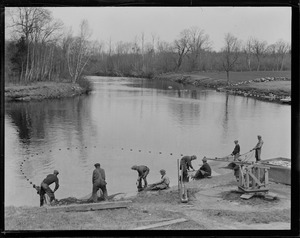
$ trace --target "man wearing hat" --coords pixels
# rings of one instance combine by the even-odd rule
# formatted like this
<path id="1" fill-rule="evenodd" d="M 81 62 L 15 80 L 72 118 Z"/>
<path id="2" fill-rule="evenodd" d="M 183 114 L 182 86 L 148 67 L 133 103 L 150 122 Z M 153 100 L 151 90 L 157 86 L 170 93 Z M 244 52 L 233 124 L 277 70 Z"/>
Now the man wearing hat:
<path id="1" fill-rule="evenodd" d="M 234 155 L 234 160 L 236 161 L 240 155 L 240 145 L 238 144 L 238 140 L 235 140 L 234 143 L 235 143 L 235 147 L 232 153 L 231 154 L 233 157 Z"/>
<path id="2" fill-rule="evenodd" d="M 262 139 L 261 135 L 259 135 L 257 136 L 258 140 L 258 143 L 256 145 L 251 151 L 255 150 L 255 154 L 256 162 L 262 161 L 261 160 L 261 151 L 263 143 L 264 143 Z"/>
<path id="3" fill-rule="evenodd" d="M 39 191 L 40 197 L 40 206 L 43 206 L 44 202 L 44 195 L 47 194 L 50 198 L 50 203 L 51 203 L 56 200 L 54 195 L 55 191 L 59 188 L 59 180 L 57 176 L 60 173 L 56 170 L 54 170 L 53 174 L 50 174 L 45 178 L 41 184 L 40 189 L 40 193 Z M 53 183 L 55 183 L 55 187 L 53 191 L 51 189 L 49 186 L 50 185 Z"/>
<path id="4" fill-rule="evenodd" d="M 199 179 L 204 178 L 210 176 L 211 176 L 211 169 L 208 163 L 207 164 L 207 160 L 205 156 L 202 160 L 203 161 L 203 165 L 200 168 L 192 178 L 195 179 Z"/>
<path id="5" fill-rule="evenodd" d="M 92 196 L 93 202 L 97 202 L 98 200 L 97 192 L 100 188 L 102 190 L 103 194 L 104 200 L 108 200 L 108 196 L 106 186 L 107 182 L 106 184 L 105 170 L 101 168 L 99 163 L 95 163 L 97 164 L 94 164 L 95 168 L 93 172 L 92 179 L 93 188 L 92 189 Z"/>
<path id="6" fill-rule="evenodd" d="M 194 170 L 193 166 L 192 165 L 191 161 L 197 159 L 196 155 L 191 155 L 193 156 L 185 156 L 181 158 L 180 163 L 180 168 L 182 171 L 183 178 L 183 182 L 188 182 L 189 180 L 188 176 L 188 172 L 187 172 L 190 168 Z"/>
<path id="7" fill-rule="evenodd" d="M 145 165 L 141 165 L 139 166 L 135 165 L 131 167 L 132 170 L 136 170 L 138 173 L 138 177 L 137 181 L 138 185 L 137 187 L 139 191 L 143 189 L 142 184 L 142 178 L 144 181 L 144 188 L 146 188 L 148 184 L 146 178 L 149 173 L 150 169 L 146 166 Z"/>
<path id="8" fill-rule="evenodd" d="M 168 177 L 166 175 L 166 171 L 163 169 L 161 169 L 160 172 L 161 176 L 161 180 L 158 182 L 154 183 L 150 185 L 149 186 L 149 190 L 161 190 L 169 188 L 169 185 L 170 181 Z"/>

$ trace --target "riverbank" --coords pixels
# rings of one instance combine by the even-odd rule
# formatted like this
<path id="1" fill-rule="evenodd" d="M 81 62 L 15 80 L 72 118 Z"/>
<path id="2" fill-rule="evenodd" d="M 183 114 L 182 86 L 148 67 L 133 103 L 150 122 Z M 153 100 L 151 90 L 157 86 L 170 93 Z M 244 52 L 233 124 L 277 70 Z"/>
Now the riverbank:
<path id="1" fill-rule="evenodd" d="M 285 102 L 290 103 L 291 89 L 290 71 L 260 71 L 258 72 L 230 72 L 230 82 L 227 86 L 226 73 L 220 73 L 195 72 L 189 73 L 169 73 L 156 76 L 155 79 L 160 80 L 167 80 L 183 84 L 190 84 L 199 87 L 204 87 L 213 88 L 221 92 L 228 92 L 226 93 L 255 98 L 261 100 L 265 100 L 273 102 L 280 103 L 285 100 Z"/>
<path id="2" fill-rule="evenodd" d="M 30 85 L 9 85 L 5 86 L 5 102 L 14 101 L 25 101 L 36 100 L 51 99 L 58 98 L 71 97 L 83 94 L 87 92 L 86 89 L 77 84 L 62 82 L 37 82 Z"/>
<path id="3" fill-rule="evenodd" d="M 26 230 L 132 230 L 141 227 L 181 218 L 187 221 L 174 224 L 152 228 L 152 230 L 267 230 L 290 230 L 291 196 L 290 186 L 270 182 L 270 192 L 277 194 L 277 199 L 273 200 L 267 200 L 262 197 L 254 197 L 248 200 L 244 200 L 240 198 L 241 194 L 236 192 L 237 186 L 232 170 L 224 168 L 226 164 L 214 161 L 210 163 L 213 170 L 213 177 L 209 179 L 198 180 L 187 183 L 189 201 L 185 203 L 180 202 L 176 181 L 171 181 L 173 186 L 169 190 L 157 191 L 141 192 L 134 196 L 120 196 L 114 198 L 120 200 L 130 200 L 133 202 L 126 208 L 101 210 L 82 212 L 67 212 L 59 211 L 55 213 L 49 213 L 45 214 L 45 209 L 37 207 L 5 207 L 5 230 L 15 230 L 19 231 Z"/>

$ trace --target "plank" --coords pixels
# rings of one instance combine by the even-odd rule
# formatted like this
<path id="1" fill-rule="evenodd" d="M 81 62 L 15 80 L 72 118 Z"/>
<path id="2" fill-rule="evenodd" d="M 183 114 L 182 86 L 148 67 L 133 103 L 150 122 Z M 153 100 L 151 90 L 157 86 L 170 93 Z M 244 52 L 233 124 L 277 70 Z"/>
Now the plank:
<path id="1" fill-rule="evenodd" d="M 261 188 L 262 184 L 260 182 L 259 180 L 258 182 L 258 180 L 250 171 L 249 174 L 252 178 L 254 183 L 255 181 L 257 185 L 258 184 Z"/>
<path id="2" fill-rule="evenodd" d="M 109 202 L 90 203 L 86 204 L 78 204 L 70 205 L 58 206 L 46 207 L 46 211 L 48 212 L 65 211 L 63 212 L 78 211 L 86 211 L 101 210 L 108 209 L 125 208 L 133 201 L 128 200 L 127 201 Z"/>
<path id="3" fill-rule="evenodd" d="M 238 186 L 239 189 L 246 193 L 251 193 L 255 192 L 253 193 L 258 192 L 267 192 L 270 190 L 268 188 L 264 188 L 254 189 L 249 189 L 245 188 L 242 186 Z"/>
<path id="4" fill-rule="evenodd" d="M 249 194 L 244 194 L 240 196 L 240 198 L 248 200 L 249 199 L 253 197 L 254 195 L 254 193 L 247 193 Z"/>
<path id="5" fill-rule="evenodd" d="M 171 221 L 162 222 L 150 225 L 138 227 L 133 229 L 134 230 L 144 230 L 158 227 L 165 226 L 178 223 L 187 221 L 188 220 L 184 218 L 180 218 L 180 219 L 171 220 Z"/>

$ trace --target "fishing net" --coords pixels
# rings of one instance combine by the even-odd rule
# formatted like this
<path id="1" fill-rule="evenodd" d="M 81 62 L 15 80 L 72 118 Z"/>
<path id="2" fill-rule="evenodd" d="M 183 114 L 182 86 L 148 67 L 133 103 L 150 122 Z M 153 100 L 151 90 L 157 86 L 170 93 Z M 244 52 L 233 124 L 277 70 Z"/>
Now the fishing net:
<path id="1" fill-rule="evenodd" d="M 253 150 L 254 151 L 250 151 L 243 154 L 238 157 L 238 161 L 244 162 L 248 162 L 254 160 L 255 158 L 255 151 Z"/>
<path id="2" fill-rule="evenodd" d="M 93 203 L 92 194 L 91 192 L 90 194 L 84 197 L 79 199 L 75 197 L 69 197 L 60 199 L 56 199 L 50 203 L 50 199 L 48 195 L 46 194 L 44 194 L 44 204 L 54 206 L 68 205 L 75 204 L 82 204 Z M 104 199 L 102 191 L 99 190 L 97 193 L 97 202 L 105 201 L 104 200 Z M 38 195 L 40 196 L 41 189 L 40 186 L 35 186 L 34 184 L 34 188 L 36 189 Z M 122 193 L 118 193 L 116 194 L 115 194 L 108 196 L 108 200 L 109 200 L 115 197 L 117 195 Z"/>

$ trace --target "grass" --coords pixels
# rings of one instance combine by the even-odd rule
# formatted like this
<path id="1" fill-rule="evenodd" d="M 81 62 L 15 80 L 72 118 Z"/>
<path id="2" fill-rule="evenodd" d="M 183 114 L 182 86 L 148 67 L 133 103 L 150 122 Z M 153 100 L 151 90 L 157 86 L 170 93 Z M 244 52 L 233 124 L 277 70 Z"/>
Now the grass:
<path id="1" fill-rule="evenodd" d="M 245 72 L 230 72 L 229 74 L 229 78 L 230 82 L 234 83 L 235 82 L 240 82 L 245 81 L 252 80 L 256 78 L 269 77 L 282 77 L 291 78 L 291 71 L 247 71 Z M 194 72 L 190 73 L 186 73 L 185 75 L 197 76 L 195 75 L 197 75 L 203 78 L 219 79 L 223 80 L 227 80 L 226 76 L 226 72 Z"/>
<path id="2" fill-rule="evenodd" d="M 253 83 L 242 85 L 235 86 L 233 87 L 229 87 L 229 89 L 238 89 L 242 91 L 251 91 L 251 90 L 266 94 L 272 93 L 276 95 L 280 95 L 287 96 L 291 95 L 291 81 L 273 81 L 271 82 L 267 82 Z"/>

